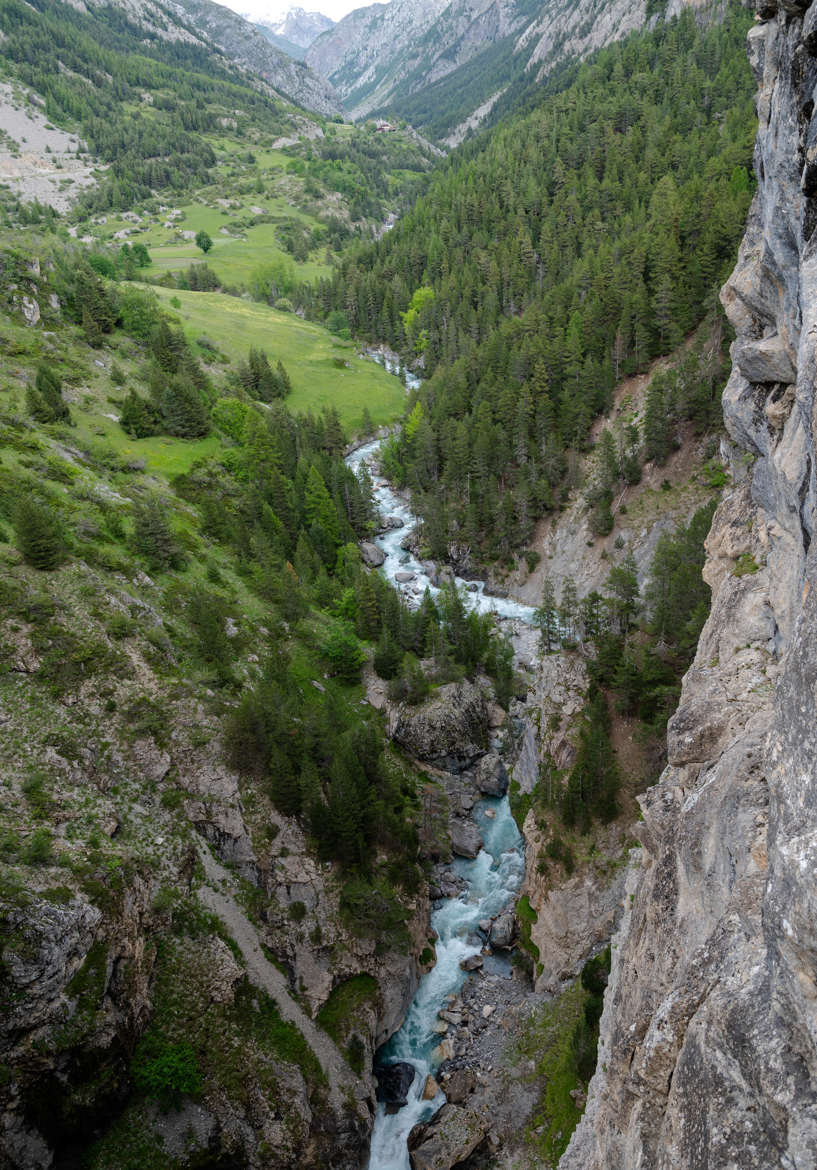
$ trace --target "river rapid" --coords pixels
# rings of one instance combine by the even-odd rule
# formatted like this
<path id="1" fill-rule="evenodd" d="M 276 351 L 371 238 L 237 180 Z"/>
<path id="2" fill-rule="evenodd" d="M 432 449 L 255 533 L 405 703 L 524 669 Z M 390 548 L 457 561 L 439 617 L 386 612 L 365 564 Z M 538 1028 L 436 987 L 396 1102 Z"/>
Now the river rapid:
<path id="1" fill-rule="evenodd" d="M 409 605 L 418 605 L 427 587 L 433 596 L 439 593 L 439 588 L 432 584 L 429 575 L 429 563 L 419 561 L 412 552 L 403 549 L 401 545 L 417 521 L 407 501 L 398 494 L 379 472 L 379 453 L 383 440 L 376 439 L 360 447 L 348 456 L 346 462 L 357 474 L 365 463 L 373 481 L 375 502 L 382 517 L 395 517 L 402 521 L 402 527 L 389 529 L 374 537 L 374 542 L 383 552 L 386 558 L 381 570 L 401 593 Z M 484 594 L 485 584 L 481 581 L 468 581 L 455 576 L 455 584 L 463 594 L 467 608 L 476 610 L 482 613 L 491 612 L 502 618 L 518 619 L 526 623 L 531 623 L 534 611 L 532 607 L 509 598 L 500 598 Z M 414 579 L 409 582 L 399 579 L 397 574 L 412 574 Z"/>
<path id="2" fill-rule="evenodd" d="M 462 961 L 481 952 L 483 940 L 476 934 L 480 920 L 493 917 L 514 902 L 524 875 L 524 856 L 521 836 L 510 812 L 508 797 L 480 801 L 475 814 L 485 845 L 474 861 L 455 860 L 452 868 L 466 881 L 466 889 L 455 899 L 442 900 L 432 914 L 430 923 L 438 935 L 435 966 L 422 978 L 401 1028 L 378 1054 L 381 1063 L 399 1061 L 412 1064 L 416 1070 L 405 1107 L 390 1116 L 382 1102 L 378 1106 L 371 1141 L 369 1170 L 411 1170 L 407 1142 L 412 1127 L 430 1118 L 446 1101 L 441 1091 L 430 1101 L 422 1099 L 427 1079 L 440 1062 L 439 1044 L 442 1037 L 435 1029 L 438 1011 L 447 1006 L 447 997 L 458 991 L 468 976 L 460 967 Z M 485 958 L 485 969 L 511 977 L 511 969 L 507 958 Z M 496 813 L 492 820 L 485 814 L 489 811 Z"/>
<path id="3" fill-rule="evenodd" d="M 442 1090 L 431 1100 L 422 1099 L 428 1076 L 434 1073 L 441 1060 L 438 1013 L 469 976 L 460 966 L 462 961 L 481 952 L 484 943 L 477 931 L 480 920 L 493 918 L 515 902 L 524 874 L 523 842 L 506 797 L 499 799 L 484 798 L 477 803 L 474 814 L 485 844 L 475 860 L 455 859 L 452 867 L 466 884 L 459 896 L 436 903 L 430 923 L 438 935 L 435 966 L 423 976 L 401 1027 L 378 1054 L 379 1063 L 407 1062 L 416 1068 L 405 1106 L 390 1114 L 383 1103 L 378 1105 L 371 1141 L 369 1170 L 411 1170 L 407 1141 L 412 1127 L 432 1117 L 446 1101 Z M 365 463 L 373 479 L 375 500 L 382 516 L 399 517 L 404 526 L 387 530 L 374 539 L 386 558 L 381 570 L 395 585 L 409 604 L 418 604 L 427 587 L 433 595 L 440 591 L 429 580 L 429 566 L 399 546 L 416 521 L 408 505 L 379 473 L 378 456 L 382 440 L 374 440 L 348 455 L 347 464 L 358 473 Z M 483 583 L 455 580 L 467 607 L 530 624 L 533 612 L 532 608 L 510 599 L 485 596 Z M 486 956 L 484 969 L 511 978 L 511 967 L 506 957 Z M 397 580 L 397 574 L 413 573 L 412 581 Z"/>

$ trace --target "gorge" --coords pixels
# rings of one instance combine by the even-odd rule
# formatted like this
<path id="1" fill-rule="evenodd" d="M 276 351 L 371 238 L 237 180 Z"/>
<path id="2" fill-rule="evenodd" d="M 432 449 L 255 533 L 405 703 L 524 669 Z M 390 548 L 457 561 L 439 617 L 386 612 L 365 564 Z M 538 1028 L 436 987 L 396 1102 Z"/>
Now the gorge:
<path id="1" fill-rule="evenodd" d="M 764 0 L 754 17 L 739 4 L 456 0 L 419 11 L 413 0 L 358 11 L 300 46 L 369 121 L 345 122 L 332 86 L 215 3 L 0 2 L 0 252 L 0 1167 L 34 1170 L 817 1170 L 817 665 L 814 526 L 817 513 L 817 2 Z"/>

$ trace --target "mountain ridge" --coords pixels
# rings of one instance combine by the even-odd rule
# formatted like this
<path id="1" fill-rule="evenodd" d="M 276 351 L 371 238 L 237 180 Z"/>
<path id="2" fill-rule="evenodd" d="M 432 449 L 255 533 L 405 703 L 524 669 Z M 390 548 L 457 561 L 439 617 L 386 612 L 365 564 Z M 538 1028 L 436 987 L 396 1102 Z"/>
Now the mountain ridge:
<path id="1" fill-rule="evenodd" d="M 350 117 L 356 120 L 374 113 L 399 115 L 440 141 L 453 135 L 456 142 L 490 113 L 490 99 L 501 89 L 541 83 L 555 67 L 569 59 L 580 59 L 637 29 L 653 25 L 661 15 L 671 18 L 687 6 L 687 0 L 669 0 L 664 11 L 649 0 L 614 0 L 600 9 L 595 0 L 457 0 L 427 4 L 412 0 L 395 0 L 389 5 L 377 4 L 351 12 L 312 44 L 306 54 L 307 63 L 335 86 Z M 700 0 L 690 0 L 691 7 L 702 7 Z"/>

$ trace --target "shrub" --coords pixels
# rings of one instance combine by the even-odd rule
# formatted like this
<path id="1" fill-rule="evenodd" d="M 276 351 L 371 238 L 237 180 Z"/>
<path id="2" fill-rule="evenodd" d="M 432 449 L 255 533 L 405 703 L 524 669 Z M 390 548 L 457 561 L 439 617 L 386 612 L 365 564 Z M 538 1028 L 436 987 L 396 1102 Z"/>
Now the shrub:
<path id="1" fill-rule="evenodd" d="M 183 1095 L 196 1095 L 200 1090 L 202 1082 L 193 1049 L 187 1041 L 173 1043 L 163 1037 L 148 1034 L 142 1039 L 137 1047 L 131 1066 L 132 1075 L 137 1088 L 146 1095 L 158 1100 L 164 1109 L 172 1105 L 178 1107 Z"/>
<path id="2" fill-rule="evenodd" d="M 40 363 L 37 369 L 34 387 L 29 386 L 26 397 L 28 412 L 39 422 L 66 421 L 70 419 L 69 409 L 62 396 L 62 383 L 55 371 L 45 363 Z"/>
<path id="3" fill-rule="evenodd" d="M 394 679 L 399 672 L 404 652 L 388 632 L 384 630 L 373 657 L 373 666 L 379 677 L 386 680 Z"/>
<path id="4" fill-rule="evenodd" d="M 47 865 L 52 863 L 54 859 L 52 836 L 49 829 L 43 827 L 36 830 L 26 844 L 22 854 L 22 860 L 29 865 Z"/>
<path id="5" fill-rule="evenodd" d="M 365 659 L 365 655 L 352 627 L 346 622 L 337 621 L 332 623 L 328 632 L 321 645 L 321 652 L 330 664 L 333 674 L 347 681 L 354 681 L 359 677 L 359 673 Z"/>
<path id="6" fill-rule="evenodd" d="M 174 568 L 180 568 L 184 564 L 180 547 L 170 528 L 164 506 L 158 498 L 151 497 L 134 505 L 134 541 L 138 552 L 142 555 L 152 570 Z"/>

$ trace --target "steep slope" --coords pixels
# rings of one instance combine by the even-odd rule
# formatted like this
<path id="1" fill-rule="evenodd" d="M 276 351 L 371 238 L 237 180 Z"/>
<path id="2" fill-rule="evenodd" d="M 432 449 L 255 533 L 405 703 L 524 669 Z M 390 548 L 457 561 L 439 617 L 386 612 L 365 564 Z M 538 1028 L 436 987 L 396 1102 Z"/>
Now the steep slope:
<path id="1" fill-rule="evenodd" d="M 620 375 L 644 371 L 651 358 L 667 352 L 700 323 L 732 265 L 751 196 L 752 82 L 743 51 L 747 15 L 734 5 L 720 24 L 698 27 L 691 13 L 607 48 L 577 69 L 559 92 L 541 94 L 533 109 L 463 147 L 434 175 L 427 192 L 383 239 L 345 258 L 326 294 L 332 307 L 345 310 L 352 328 L 395 348 L 426 371 L 410 424 L 389 447 L 389 471 L 400 486 L 410 487 L 431 556 L 475 564 L 499 563 L 530 542 L 538 517 L 558 513 L 577 477 L 577 454 L 589 441 L 593 418 L 606 409 Z M 703 432 L 718 409 L 714 363 L 725 335 L 715 328 L 715 347 L 699 346 L 683 377 L 645 412 L 645 429 L 672 435 L 686 419 Z M 625 426 L 609 453 L 609 468 L 585 486 L 595 537 L 611 532 L 615 483 L 637 481 L 642 434 Z"/>
<path id="2" fill-rule="evenodd" d="M 423 89 L 465 64 L 487 47 L 523 27 L 518 0 L 436 0 L 420 3 L 416 0 L 395 0 L 389 5 L 378 4 L 352 12 L 327 33 L 317 39 L 307 52 L 306 61 L 317 73 L 332 80 L 353 118 L 363 117 L 373 109 L 392 106 L 399 111 L 398 95 L 406 96 Z"/>
<path id="3" fill-rule="evenodd" d="M 301 61 L 297 61 L 271 44 L 261 31 L 229 9 L 206 0 L 169 0 L 168 8 L 219 48 L 232 60 L 260 78 L 277 92 L 304 108 L 325 115 L 339 114 L 340 107 L 332 88 Z"/>
<path id="4" fill-rule="evenodd" d="M 329 494 L 344 481 L 364 536 L 366 505 L 341 457 L 342 432 L 312 418 L 320 473 L 308 452 L 312 442 L 279 402 L 258 402 L 226 378 L 216 321 L 206 371 L 177 319 L 171 324 L 149 290 L 100 281 L 78 247 L 19 230 L 0 249 L 2 271 L 0 395 L 0 775 L 0 938 L 0 1164 L 26 1170 L 81 1164 L 112 1170 L 221 1164 L 228 1155 L 245 1167 L 357 1166 L 367 1144 L 372 1051 L 398 1024 L 417 982 L 416 954 L 426 946 L 427 905 L 419 873 L 403 907 L 383 874 L 368 886 L 373 855 L 351 869 L 332 860 L 337 827 L 306 826 L 291 801 L 296 745 L 318 747 L 309 805 L 317 816 L 329 767 L 345 791 L 341 807 L 351 848 L 360 852 L 368 835 L 354 813 L 356 765 L 338 742 L 324 757 L 325 733 L 361 735 L 354 758 L 379 756 L 396 787 L 381 809 L 369 798 L 366 819 L 389 855 L 399 838 L 412 854 L 411 771 L 381 755 L 386 740 L 376 717 L 361 710 L 362 687 L 321 661 L 337 548 L 350 536 Z M 278 507 L 294 524 L 298 498 L 272 445 L 292 437 L 289 471 L 309 493 L 312 537 L 289 550 L 300 576 L 274 550 L 285 529 L 256 491 L 270 474 L 280 488 Z M 300 353 L 287 360 L 296 402 L 310 377 L 328 384 L 342 376 L 327 353 L 317 374 L 303 356 L 305 333 L 330 335 L 280 314 L 279 329 L 299 328 Z M 326 565 L 319 569 L 311 539 L 320 539 L 316 507 L 327 526 Z M 328 589 L 315 609 L 300 590 L 315 573 Z M 258 461 L 248 476 L 241 417 L 249 424 Z M 365 993 L 351 1017 L 345 984 L 362 977 Z M 143 395 L 151 381 L 164 407 L 149 420 Z M 249 728 L 280 721 L 265 746 Z M 241 530 L 247 538 L 243 554 L 221 542 Z M 361 918 L 377 907 L 376 942 Z M 360 667 L 353 626 L 345 643 Z M 332 1031 L 315 1014 L 329 1003 Z M 369 364 L 381 385 L 396 380 Z M 268 393 L 275 367 L 262 362 Z M 250 513 L 270 527 L 263 538 Z M 250 739 L 262 752 L 251 765 Z"/>
<path id="5" fill-rule="evenodd" d="M 394 0 L 390 5 L 374 5 L 354 11 L 312 44 L 305 57 L 309 65 L 334 84 L 352 118 L 361 118 L 376 110 L 404 117 L 434 138 L 457 141 L 486 118 L 499 97 L 505 94 L 504 109 L 545 79 L 560 63 L 585 56 L 664 16 L 677 15 L 687 4 L 700 9 L 706 0 L 678 0 L 655 4 L 640 0 L 577 0 L 433 0 L 432 4 L 413 0 Z"/>
<path id="6" fill-rule="evenodd" d="M 749 36 L 750 58 L 758 86 L 757 191 L 736 267 L 721 296 L 737 333 L 731 378 L 722 399 L 732 465 L 741 482 L 718 509 L 707 544 L 706 578 L 713 588 L 713 606 L 669 730 L 669 768 L 642 800 L 641 855 L 630 871 L 627 919 L 613 947 L 613 969 L 602 1021 L 599 1061 L 587 1111 L 560 1166 L 567 1170 L 631 1167 L 814 1167 L 817 1162 L 815 987 L 815 907 L 813 874 L 817 849 L 815 712 L 817 595 L 815 591 L 815 291 L 813 142 L 817 133 L 812 98 L 816 75 L 817 7 L 769 2 Z"/>
<path id="7" fill-rule="evenodd" d="M 230 10 L 209 0 L 171 0 L 165 5 L 150 0 L 89 0 L 74 7 L 83 12 L 96 13 L 105 21 L 105 9 L 119 8 L 128 20 L 143 28 L 151 39 L 185 43 L 218 50 L 217 58 L 221 55 L 262 81 L 277 94 L 306 109 L 325 115 L 337 114 L 340 107 L 330 86 L 305 66 L 274 47 L 254 26 Z M 217 67 L 223 67 L 226 62 L 218 60 Z"/>

